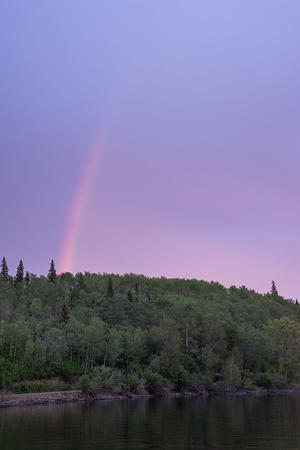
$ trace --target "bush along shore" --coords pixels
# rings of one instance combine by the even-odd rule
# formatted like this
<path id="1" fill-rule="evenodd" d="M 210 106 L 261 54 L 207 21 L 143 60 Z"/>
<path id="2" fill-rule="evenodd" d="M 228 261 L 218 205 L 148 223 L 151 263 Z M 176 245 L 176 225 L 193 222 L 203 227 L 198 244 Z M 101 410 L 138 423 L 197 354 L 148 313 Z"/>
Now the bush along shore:
<path id="1" fill-rule="evenodd" d="M 206 397 L 214 395 L 234 395 L 238 396 L 253 395 L 271 395 L 300 393 L 300 385 L 296 385 L 285 389 L 246 389 L 241 387 L 234 389 L 223 388 L 219 385 L 210 390 L 200 387 L 196 389 L 188 391 L 174 392 L 171 385 L 165 386 L 157 392 L 150 393 L 144 389 L 135 391 L 123 391 L 118 394 L 103 390 L 102 382 L 99 383 L 91 376 L 92 382 L 85 386 L 84 390 L 73 390 L 31 393 L 22 394 L 12 393 L 4 393 L 0 394 L 0 407 L 19 406 L 31 406 L 45 404 L 55 404 L 75 402 L 83 402 L 99 400 L 119 400 L 158 397 L 188 397 L 199 396 Z M 84 384 L 87 382 L 85 378 Z"/>
<path id="2" fill-rule="evenodd" d="M 59 396 L 57 401 L 93 398 L 176 395 L 203 395 L 228 392 L 246 393 L 275 392 L 297 388 L 300 378 L 300 309 L 298 303 L 280 296 L 273 281 L 270 293 L 262 295 L 246 288 L 233 286 L 226 288 L 218 283 L 180 279 L 150 278 L 135 274 L 118 275 L 79 273 L 74 276 L 70 273 L 56 274 L 55 263 L 51 262 L 48 276 L 36 276 L 25 271 L 21 260 L 15 276 L 10 275 L 5 258 L 2 258 L 0 277 L 0 386 L 3 392 L 2 399 L 14 396 L 17 403 L 18 394 L 33 394 L 34 399 L 46 400 L 46 393 L 51 393 L 49 401 L 54 401 L 54 391 Z"/>

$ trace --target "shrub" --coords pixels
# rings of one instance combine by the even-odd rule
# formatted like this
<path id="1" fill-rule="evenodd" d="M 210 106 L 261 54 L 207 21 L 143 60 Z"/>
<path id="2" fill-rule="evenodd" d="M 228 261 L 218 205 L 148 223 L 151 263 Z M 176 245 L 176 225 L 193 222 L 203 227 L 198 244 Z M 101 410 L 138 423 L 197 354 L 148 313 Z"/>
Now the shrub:
<path id="1" fill-rule="evenodd" d="M 236 363 L 235 362 L 233 357 L 230 357 L 226 362 L 224 369 L 224 382 L 226 386 L 230 389 L 233 389 L 239 387 L 241 383 L 241 373 L 240 369 Z"/>
<path id="2" fill-rule="evenodd" d="M 206 389 L 205 385 L 208 384 L 204 382 L 203 374 L 200 372 L 193 372 L 195 373 L 189 375 L 187 380 L 186 383 L 186 389 L 192 392 L 198 393 L 202 392 L 206 390 Z M 210 379 L 209 380 L 209 387 L 212 388 L 212 383 Z"/>
<path id="3" fill-rule="evenodd" d="M 77 362 L 69 360 L 63 360 L 59 365 L 57 370 L 59 374 L 65 382 L 69 383 L 73 381 L 75 376 L 77 376 L 81 374 L 82 373 L 82 369 L 81 365 Z"/>
<path id="4" fill-rule="evenodd" d="M 272 381 L 272 387 L 274 387 L 276 389 L 282 389 L 286 387 L 287 386 L 287 382 L 286 378 L 281 375 L 282 374 L 277 373 L 273 376 Z"/>
<path id="5" fill-rule="evenodd" d="M 247 390 L 251 390 L 254 391 L 259 389 L 258 386 L 257 386 L 254 384 L 252 379 L 248 377 L 243 378 L 242 387 Z"/>
<path id="6" fill-rule="evenodd" d="M 148 392 L 152 394 L 161 395 L 163 395 L 164 390 L 168 385 L 168 381 L 159 374 L 155 372 L 150 370 L 146 370 L 144 373 L 145 383 L 145 387 Z"/>
<path id="7" fill-rule="evenodd" d="M 82 376 L 79 381 L 79 386 L 82 391 L 83 392 L 90 395 L 95 395 L 101 392 L 105 393 L 106 392 L 111 393 L 116 395 L 121 393 L 126 390 L 126 386 L 125 377 L 120 370 L 114 370 L 108 367 L 101 366 L 95 368 L 91 374 Z"/>
<path id="8" fill-rule="evenodd" d="M 128 392 L 137 393 L 138 386 L 140 385 L 141 381 L 137 375 L 135 374 L 131 374 L 124 377 L 124 383 Z"/>
<path id="9" fill-rule="evenodd" d="M 84 375 L 80 378 L 79 383 L 79 388 L 81 389 L 82 393 L 86 394 L 90 394 L 93 392 L 90 392 L 90 377 L 88 375 Z"/>
<path id="10" fill-rule="evenodd" d="M 34 393 L 43 392 L 60 391 L 67 390 L 71 387 L 61 380 L 57 379 L 49 379 L 51 380 L 22 381 L 24 382 L 14 383 L 11 387 L 12 391 L 18 393 Z"/>
<path id="11" fill-rule="evenodd" d="M 14 392 L 19 393 L 35 393 L 44 392 L 46 391 L 45 386 L 43 383 L 35 382 L 37 383 L 20 382 L 22 383 L 15 384 L 12 388 Z"/>
<path id="12" fill-rule="evenodd" d="M 270 371 L 265 371 L 267 372 L 258 372 L 255 377 L 255 384 L 260 387 L 262 387 L 268 389 L 272 387 L 274 374 Z"/>

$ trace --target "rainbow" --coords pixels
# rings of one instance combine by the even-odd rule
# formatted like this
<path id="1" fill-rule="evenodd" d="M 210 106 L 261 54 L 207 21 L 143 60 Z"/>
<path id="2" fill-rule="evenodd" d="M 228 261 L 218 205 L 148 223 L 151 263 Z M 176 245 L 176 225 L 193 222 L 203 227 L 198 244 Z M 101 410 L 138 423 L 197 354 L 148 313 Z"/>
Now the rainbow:
<path id="1" fill-rule="evenodd" d="M 67 222 L 67 227 L 63 242 L 59 264 L 59 273 L 68 272 L 72 272 L 72 267 L 74 260 L 77 243 L 79 239 L 80 229 L 88 196 L 96 171 L 100 155 L 103 150 L 103 133 L 101 133 L 96 140 L 89 153 L 79 180 L 71 206 Z"/>

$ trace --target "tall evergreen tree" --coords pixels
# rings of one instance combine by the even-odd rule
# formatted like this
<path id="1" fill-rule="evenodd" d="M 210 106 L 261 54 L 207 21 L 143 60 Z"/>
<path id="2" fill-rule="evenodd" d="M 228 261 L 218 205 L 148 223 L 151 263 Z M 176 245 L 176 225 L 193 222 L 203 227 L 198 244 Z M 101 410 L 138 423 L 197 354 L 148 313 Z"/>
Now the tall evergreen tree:
<path id="1" fill-rule="evenodd" d="M 127 294 L 127 298 L 129 302 L 132 302 L 133 300 L 133 298 L 131 290 L 128 290 Z"/>
<path id="2" fill-rule="evenodd" d="M 271 295 L 275 295 L 278 296 L 278 292 L 274 281 L 272 281 L 271 291 Z"/>
<path id="3" fill-rule="evenodd" d="M 1 267 L 1 273 L 0 275 L 1 279 L 6 280 L 8 279 L 8 267 L 6 262 L 6 258 L 4 257 L 2 258 Z"/>
<path id="4" fill-rule="evenodd" d="M 109 277 L 107 291 L 107 295 L 108 297 L 112 297 L 114 296 L 114 292 L 113 285 L 111 277 Z"/>
<path id="5" fill-rule="evenodd" d="M 56 273 L 55 265 L 53 259 L 52 259 L 50 264 L 50 268 L 48 272 L 48 281 L 51 282 L 55 283 L 56 281 L 57 274 Z"/>
<path id="6" fill-rule="evenodd" d="M 25 285 L 28 286 L 30 282 L 30 275 L 28 271 L 26 271 L 25 278 L 24 277 Z"/>
<path id="7" fill-rule="evenodd" d="M 61 320 L 64 325 L 67 323 L 70 317 L 69 314 L 69 310 L 68 305 L 65 301 L 62 306 L 61 315 Z"/>
<path id="8" fill-rule="evenodd" d="M 22 259 L 21 259 L 17 268 L 17 270 L 15 278 L 15 285 L 16 285 L 22 282 L 24 278 L 24 267 Z"/>

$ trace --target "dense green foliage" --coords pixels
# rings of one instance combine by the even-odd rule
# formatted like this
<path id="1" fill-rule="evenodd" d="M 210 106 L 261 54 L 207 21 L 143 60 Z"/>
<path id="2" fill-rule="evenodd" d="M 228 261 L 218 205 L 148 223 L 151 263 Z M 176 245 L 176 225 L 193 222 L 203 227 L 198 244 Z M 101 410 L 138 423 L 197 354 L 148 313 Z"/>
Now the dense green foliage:
<path id="1" fill-rule="evenodd" d="M 251 389 L 264 388 L 280 388 L 300 381 L 300 308 L 290 300 L 283 299 L 277 293 L 261 295 L 244 287 L 227 289 L 218 283 L 179 279 L 151 278 L 130 274 L 124 276 L 86 273 L 56 275 L 53 261 L 47 277 L 30 274 L 23 278 L 23 263 L 19 265 L 16 278 L 8 277 L 6 261 L 0 276 L 0 380 L 2 388 L 27 391 L 31 389 L 40 390 L 56 378 L 68 386 L 77 382 L 85 392 L 110 391 L 115 393 L 128 392 L 149 392 L 162 393 L 168 389 L 177 391 L 186 390 L 197 391 L 204 388 L 217 390 L 243 388 Z"/>

